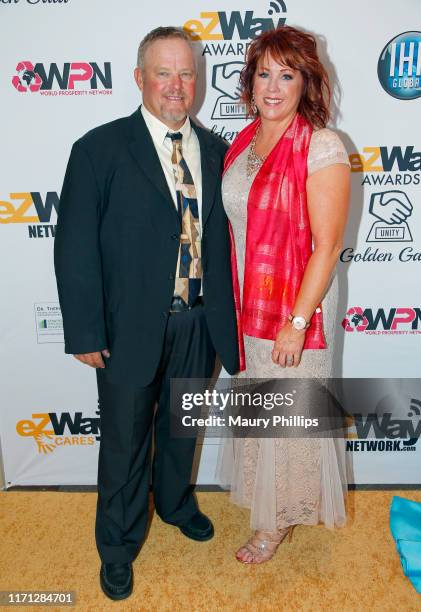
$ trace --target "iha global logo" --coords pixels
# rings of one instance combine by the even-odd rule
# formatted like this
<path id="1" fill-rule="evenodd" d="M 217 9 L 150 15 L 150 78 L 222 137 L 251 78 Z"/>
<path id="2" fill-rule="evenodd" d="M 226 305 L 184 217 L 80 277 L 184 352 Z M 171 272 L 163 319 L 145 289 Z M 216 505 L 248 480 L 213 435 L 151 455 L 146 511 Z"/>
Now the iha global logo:
<path id="1" fill-rule="evenodd" d="M 28 238 L 54 238 L 56 225 L 50 223 L 53 213 L 55 218 L 59 208 L 59 197 L 57 192 L 47 192 L 44 196 L 39 192 L 15 192 L 9 194 L 8 200 L 0 200 L 0 225 L 15 224 L 25 224 L 28 229 Z"/>
<path id="2" fill-rule="evenodd" d="M 100 441 L 100 417 L 83 417 L 83 412 L 75 412 L 73 416 L 69 412 L 57 413 L 35 413 L 31 415 L 31 419 L 24 419 L 17 422 L 16 427 L 16 431 L 18 435 L 24 438 L 33 438 L 39 454 L 46 454 L 54 452 L 57 448 L 65 446 L 91 446 Z M 98 409 L 95 414 L 100 414 Z"/>
<path id="3" fill-rule="evenodd" d="M 112 84 L 111 63 L 106 61 L 101 69 L 97 62 L 68 62 L 59 67 L 57 63 L 46 64 L 39 62 L 34 64 L 30 61 L 19 61 L 16 67 L 16 73 L 12 78 L 12 84 L 17 91 L 24 94 L 33 93 L 52 96 L 83 95 L 112 95 Z"/>
<path id="4" fill-rule="evenodd" d="M 346 332 L 351 333 L 357 332 L 372 335 L 408 335 L 421 334 L 419 327 L 421 320 L 421 307 L 393 307 L 388 310 L 381 308 L 374 309 L 366 307 L 355 306 L 348 309 L 345 317 L 342 322 L 342 326 Z"/>
<path id="5" fill-rule="evenodd" d="M 410 100 L 415 99 L 421 96 L 421 31 L 407 31 L 396 36 L 386 44 L 380 55 L 378 62 L 378 77 L 381 85 L 386 92 L 395 98 L 402 100 Z"/>
<path id="6" fill-rule="evenodd" d="M 364 416 L 357 413 L 353 415 L 355 432 L 347 434 L 346 450 L 353 452 L 400 452 L 417 451 L 416 446 L 421 434 L 421 401 L 416 398 L 411 398 L 407 418 L 398 418 L 390 412 L 376 413 L 370 413 Z"/>

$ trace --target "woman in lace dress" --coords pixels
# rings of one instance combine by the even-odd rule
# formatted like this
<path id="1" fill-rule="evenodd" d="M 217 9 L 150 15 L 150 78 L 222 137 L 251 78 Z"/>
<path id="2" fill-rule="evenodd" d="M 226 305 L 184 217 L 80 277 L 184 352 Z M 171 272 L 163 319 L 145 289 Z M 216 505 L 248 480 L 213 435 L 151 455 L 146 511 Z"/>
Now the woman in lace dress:
<path id="1" fill-rule="evenodd" d="M 239 323 L 244 335 L 246 369 L 238 376 L 250 378 L 326 378 L 331 375 L 333 338 L 337 305 L 337 284 L 334 272 L 346 222 L 349 194 L 349 163 L 344 147 L 337 135 L 326 127 L 330 94 L 327 73 L 318 59 L 314 37 L 294 28 L 285 26 L 262 34 L 251 43 L 241 78 L 242 97 L 255 120 L 240 132 L 227 154 L 223 184 L 224 205 L 231 223 L 237 256 L 238 278 L 234 273 L 234 284 L 241 307 Z M 321 521 L 329 527 L 345 523 L 344 495 L 346 486 L 343 442 L 333 438 L 233 439 L 225 444 L 219 463 L 221 481 L 231 487 L 231 501 L 251 509 L 252 538 L 236 552 L 237 560 L 247 563 L 260 563 L 270 559 L 280 543 L 296 524 L 314 525 Z"/>

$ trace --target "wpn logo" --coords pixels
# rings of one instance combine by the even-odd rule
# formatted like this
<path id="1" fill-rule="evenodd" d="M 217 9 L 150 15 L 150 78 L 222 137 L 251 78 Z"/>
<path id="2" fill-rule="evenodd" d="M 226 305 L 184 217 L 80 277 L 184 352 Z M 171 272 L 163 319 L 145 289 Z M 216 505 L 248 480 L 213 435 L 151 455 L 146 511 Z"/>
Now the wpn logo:
<path id="1" fill-rule="evenodd" d="M 51 219 L 54 214 L 55 219 L 59 208 L 59 197 L 57 192 L 47 192 L 44 197 L 40 192 L 15 192 L 9 194 L 9 200 L 0 200 L 0 225 L 15 224 L 26 224 L 28 228 L 28 238 L 54 238 L 55 234 L 55 223 L 51 224 Z"/>
<path id="2" fill-rule="evenodd" d="M 369 213 L 376 219 L 372 225 L 366 240 L 368 242 L 412 242 L 412 235 L 407 220 L 412 215 L 413 207 L 407 195 L 402 191 L 396 190 L 379 193 L 373 193 L 370 198 Z"/>
<path id="3" fill-rule="evenodd" d="M 415 99 L 421 96 L 421 31 L 409 31 L 398 35 L 388 42 L 381 53 L 378 63 L 378 76 L 380 83 L 385 91 L 393 97 L 402 100 L 408 100 Z"/>
<path id="4" fill-rule="evenodd" d="M 224 11 L 212 12 L 200 12 L 200 19 L 191 19 L 184 23 L 183 28 L 189 35 L 193 41 L 230 40 L 237 38 L 244 40 L 252 39 L 265 31 L 277 28 L 285 24 L 287 8 L 284 0 L 272 0 L 269 5 L 268 16 L 260 17 L 256 17 L 253 10 L 237 11 L 233 11 L 229 13 Z"/>
<path id="5" fill-rule="evenodd" d="M 24 419 L 17 422 L 16 427 L 16 431 L 18 435 L 25 438 L 32 437 L 37 447 L 38 453 L 43 454 L 47 454 L 53 452 L 57 447 L 64 446 L 91 446 L 100 441 L 100 417 L 83 417 L 83 412 L 75 412 L 73 416 L 69 412 L 58 413 L 33 413 L 31 419 Z M 95 413 L 99 415 L 99 408 Z"/>
<path id="6" fill-rule="evenodd" d="M 419 327 L 421 320 L 421 307 L 393 307 L 388 310 L 382 308 L 374 309 L 355 306 L 348 309 L 345 317 L 342 322 L 342 326 L 346 332 L 363 332 L 370 335 L 394 335 L 421 334 Z"/>
<path id="7" fill-rule="evenodd" d="M 112 85 L 111 62 L 105 62 L 102 69 L 96 62 L 68 62 L 59 67 L 57 63 L 45 64 L 39 62 L 34 64 L 30 61 L 20 61 L 16 66 L 16 73 L 12 78 L 12 84 L 19 93 L 39 93 L 43 95 L 83 95 L 112 94 Z"/>

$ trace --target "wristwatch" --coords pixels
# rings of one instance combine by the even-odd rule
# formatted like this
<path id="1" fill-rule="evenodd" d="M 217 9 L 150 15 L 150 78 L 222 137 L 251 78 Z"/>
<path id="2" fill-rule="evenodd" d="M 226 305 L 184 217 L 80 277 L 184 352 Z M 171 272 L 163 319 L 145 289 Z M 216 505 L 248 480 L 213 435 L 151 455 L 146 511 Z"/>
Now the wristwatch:
<path id="1" fill-rule="evenodd" d="M 310 323 L 306 321 L 304 317 L 299 315 L 297 316 L 291 313 L 288 317 L 288 320 L 296 330 L 302 330 L 307 329 L 310 325 Z"/>

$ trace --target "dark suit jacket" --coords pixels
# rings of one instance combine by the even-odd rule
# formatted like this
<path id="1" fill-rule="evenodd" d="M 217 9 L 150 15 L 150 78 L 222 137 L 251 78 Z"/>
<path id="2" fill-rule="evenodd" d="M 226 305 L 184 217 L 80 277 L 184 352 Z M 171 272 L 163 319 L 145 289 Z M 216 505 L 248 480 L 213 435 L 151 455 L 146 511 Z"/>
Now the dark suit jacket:
<path id="1" fill-rule="evenodd" d="M 108 347 L 112 357 L 106 361 L 106 375 L 110 382 L 144 386 L 151 382 L 159 364 L 170 305 L 173 294 L 181 224 L 151 137 L 140 112 L 136 110 L 132 115 L 98 127 L 87 133 L 73 145 L 65 176 L 61 197 L 55 241 L 55 266 L 59 297 L 63 316 L 66 353 L 75 354 L 99 351 Z M 221 197 L 221 169 L 226 146 L 220 139 L 191 122 L 200 142 L 202 179 L 202 251 L 204 308 L 207 323 L 214 347 L 227 371 L 233 373 L 238 370 L 237 328 L 231 280 L 229 232 Z"/>

